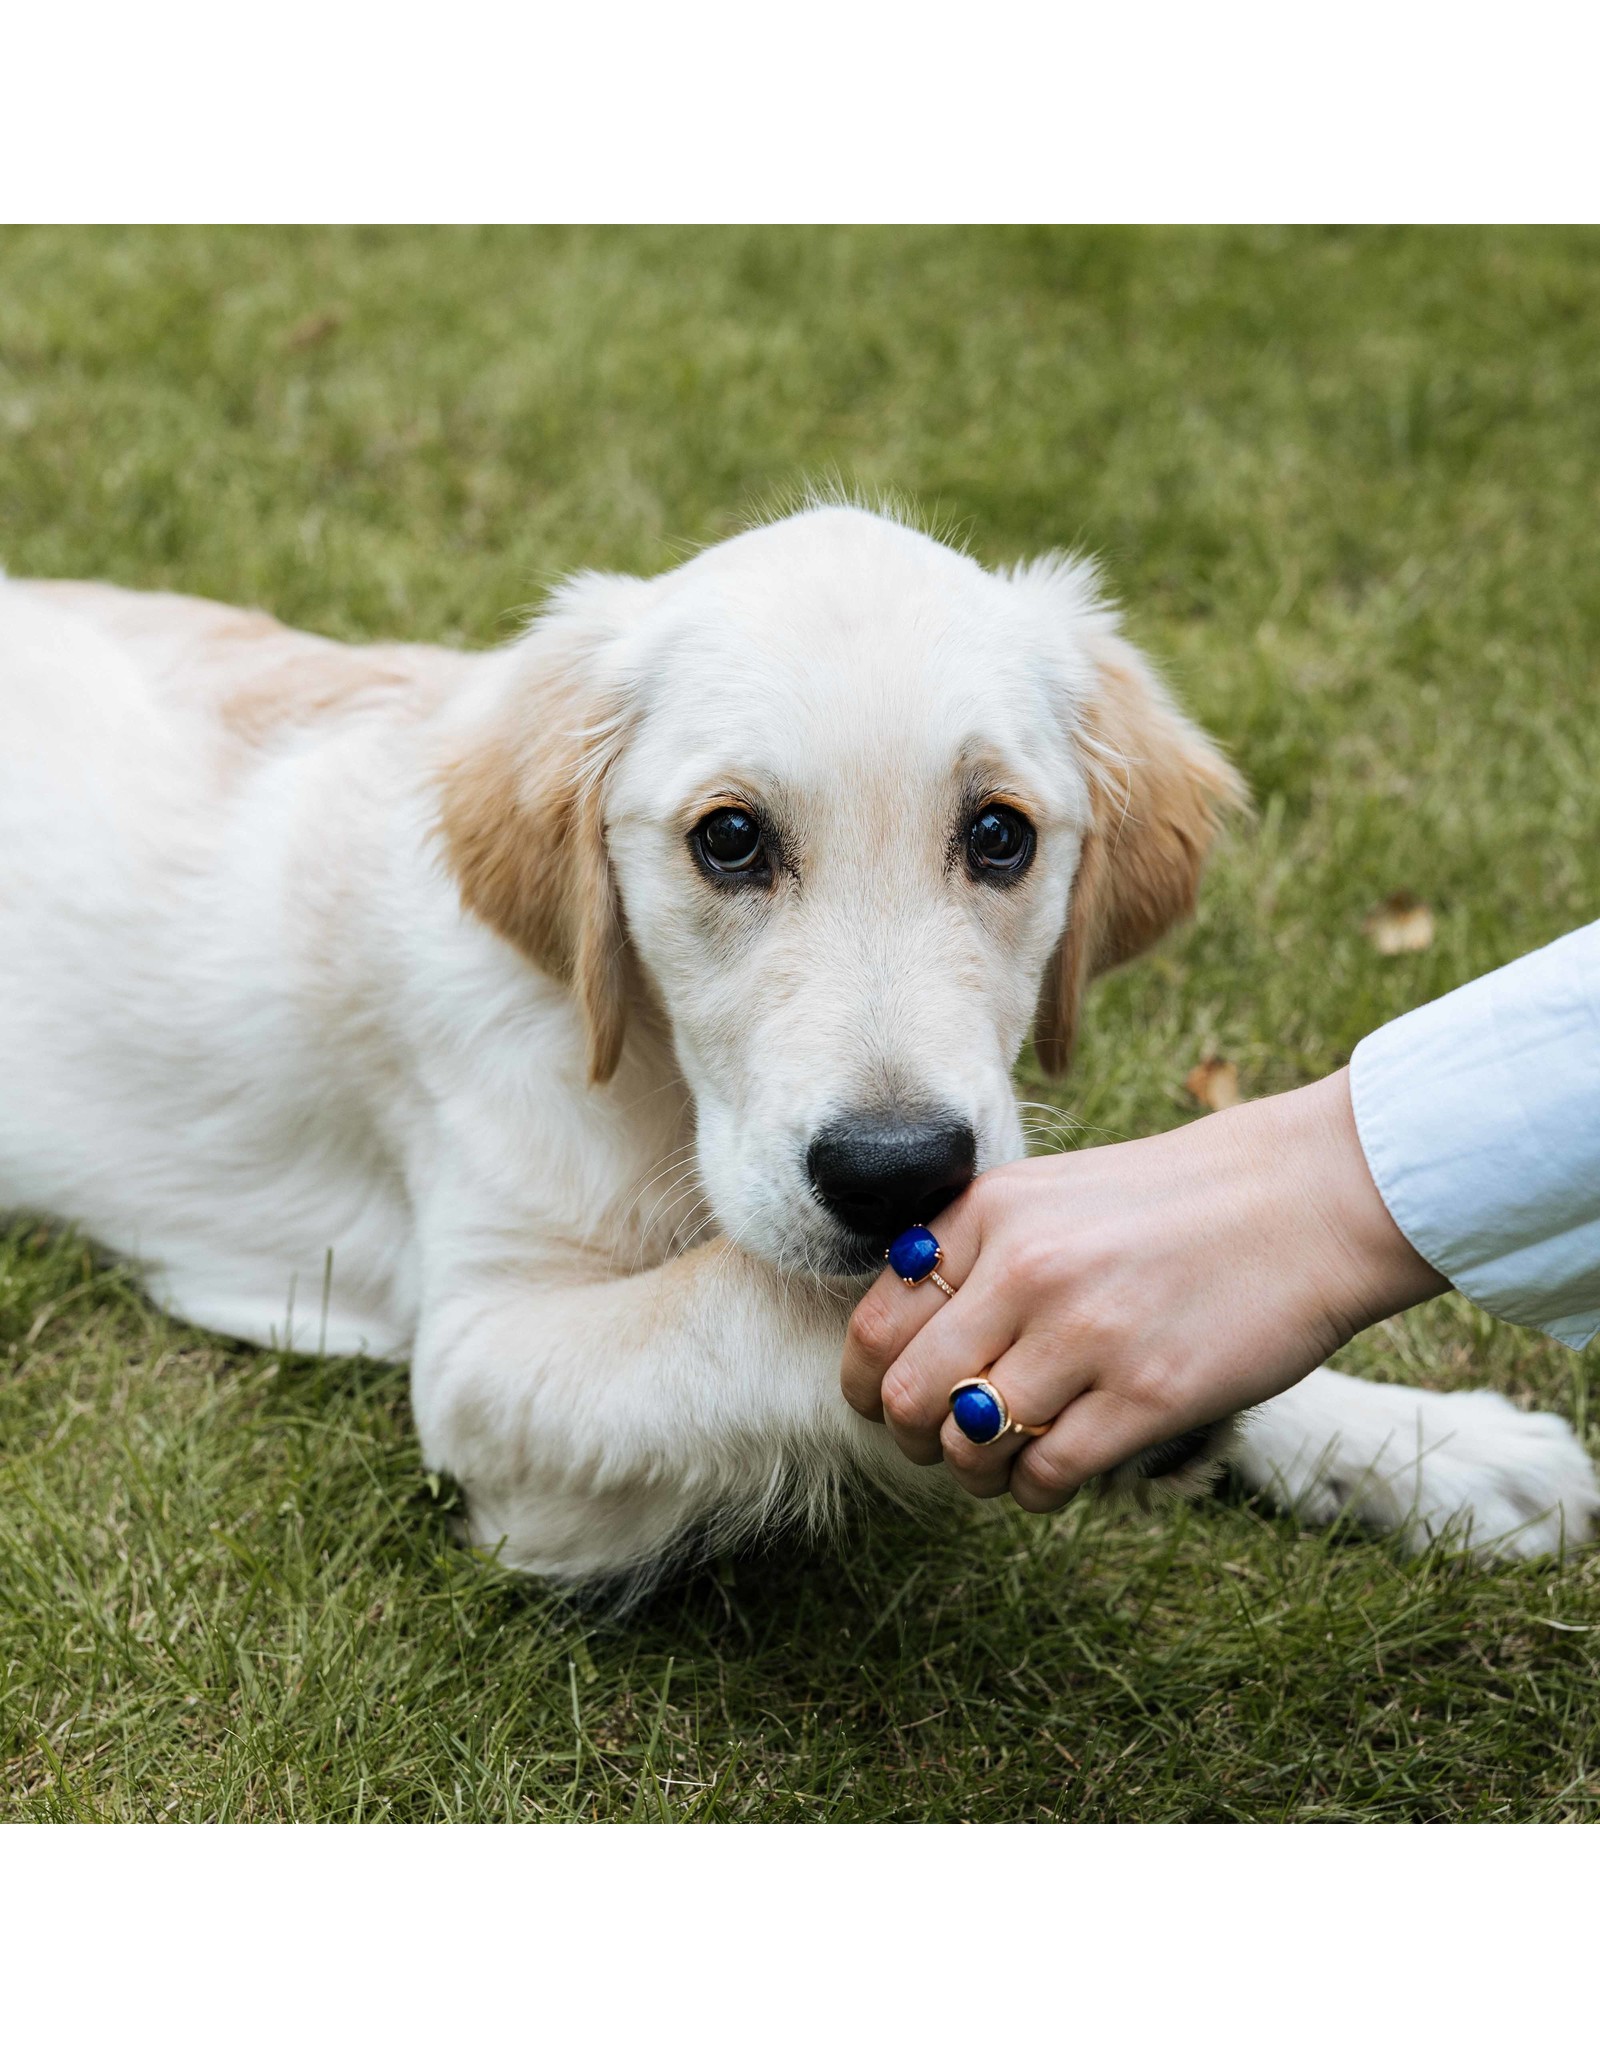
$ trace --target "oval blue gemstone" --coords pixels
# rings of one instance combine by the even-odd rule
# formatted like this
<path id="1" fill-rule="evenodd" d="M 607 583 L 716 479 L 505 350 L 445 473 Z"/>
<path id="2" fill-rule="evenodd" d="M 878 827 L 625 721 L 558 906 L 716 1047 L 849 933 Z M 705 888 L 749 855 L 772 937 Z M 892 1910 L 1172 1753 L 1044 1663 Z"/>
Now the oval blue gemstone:
<path id="1" fill-rule="evenodd" d="M 951 1412 L 957 1426 L 970 1442 L 982 1445 L 994 1440 L 1005 1426 L 1005 1415 L 1000 1401 L 992 1391 L 981 1386 L 959 1388 L 951 1397 Z"/>
<path id="2" fill-rule="evenodd" d="M 892 1270 L 904 1280 L 915 1283 L 923 1279 L 934 1270 L 938 1262 L 940 1248 L 934 1234 L 924 1225 L 915 1225 L 901 1232 L 888 1247 L 887 1258 Z"/>

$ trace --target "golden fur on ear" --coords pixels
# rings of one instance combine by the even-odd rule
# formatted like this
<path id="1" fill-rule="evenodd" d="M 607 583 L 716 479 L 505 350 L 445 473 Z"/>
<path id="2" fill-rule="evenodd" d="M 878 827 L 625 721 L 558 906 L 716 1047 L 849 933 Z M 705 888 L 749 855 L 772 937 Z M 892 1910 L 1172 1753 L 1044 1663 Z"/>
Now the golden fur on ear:
<path id="1" fill-rule="evenodd" d="M 541 686 L 537 718 L 502 719 L 445 768 L 440 817 L 448 855 L 465 906 L 543 970 L 573 986 L 587 1032 L 590 1080 L 603 1083 L 616 1071 L 624 1038 L 627 1000 L 626 932 L 604 839 L 601 800 L 611 744 L 606 734 L 584 729 L 581 693 L 560 681 Z M 520 729 L 537 722 L 539 737 L 525 737 Z"/>
<path id="2" fill-rule="evenodd" d="M 1194 910 L 1201 870 L 1223 815 L 1248 807 L 1243 781 L 1210 740 L 1179 711 L 1135 648 L 1109 634 L 1094 643 L 1095 691 L 1084 712 L 1082 737 L 1090 779 L 1092 813 L 1070 899 L 1066 930 L 1046 972 L 1035 1029 L 1035 1048 L 1046 1073 L 1060 1075 L 1071 1061 L 1083 991 L 1090 979 L 1133 958 Z"/>

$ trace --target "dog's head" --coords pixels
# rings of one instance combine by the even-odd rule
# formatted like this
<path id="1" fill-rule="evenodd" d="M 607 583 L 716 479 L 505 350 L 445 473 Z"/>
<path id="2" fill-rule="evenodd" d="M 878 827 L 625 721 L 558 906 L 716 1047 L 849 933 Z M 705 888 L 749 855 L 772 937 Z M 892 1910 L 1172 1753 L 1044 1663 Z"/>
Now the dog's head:
<path id="1" fill-rule="evenodd" d="M 445 835 L 465 903 L 540 967 L 571 983 L 586 1027 L 591 1081 L 603 1085 L 618 1064 L 637 975 L 661 1011 L 695 1101 L 700 1175 L 721 1226 L 748 1249 L 782 1265 L 836 1273 L 874 1268 L 899 1227 L 931 1218 L 972 1176 L 1022 1150 L 1009 1074 L 1031 1024 L 1047 1070 L 1066 1068 L 1086 981 L 1143 949 L 1190 909 L 1218 813 L 1241 800 L 1237 776 L 1121 639 L 1085 565 L 1053 558 L 999 574 L 889 518 L 824 507 L 742 534 L 652 582 L 587 575 L 565 585 L 526 641 L 496 718 L 452 766 L 444 794 Z"/>

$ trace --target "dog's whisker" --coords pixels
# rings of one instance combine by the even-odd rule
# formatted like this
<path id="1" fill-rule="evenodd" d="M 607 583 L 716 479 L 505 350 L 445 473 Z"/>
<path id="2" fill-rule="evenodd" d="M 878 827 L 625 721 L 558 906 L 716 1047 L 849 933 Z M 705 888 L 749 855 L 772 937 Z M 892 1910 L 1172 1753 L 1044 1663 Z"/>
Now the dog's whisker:
<path id="1" fill-rule="evenodd" d="M 665 1175 L 680 1167 L 697 1148 L 693 1139 L 675 1148 L 657 1163 L 648 1176 L 633 1184 L 623 1199 L 625 1203 L 636 1203 L 642 1200 L 652 1186 Z"/>
<path id="2" fill-rule="evenodd" d="M 668 1162 L 641 1184 L 627 1198 L 624 1206 L 637 1212 L 651 1192 L 671 1177 L 668 1190 L 680 1184 L 686 1175 L 691 1175 L 696 1170 L 693 1158 L 680 1157 Z"/>
<path id="3" fill-rule="evenodd" d="M 1019 1123 L 1032 1150 L 1057 1150 L 1076 1149 L 1077 1144 L 1090 1128 L 1080 1119 L 1058 1105 L 1018 1098 Z"/>
<path id="4" fill-rule="evenodd" d="M 675 1230 L 672 1241 L 673 1251 L 678 1253 L 692 1245 L 707 1223 L 713 1220 L 713 1209 L 708 1199 L 702 1197 Z"/>
<path id="5" fill-rule="evenodd" d="M 674 1177 L 656 1199 L 642 1222 L 635 1221 L 632 1234 L 636 1246 L 627 1270 L 636 1273 L 646 1268 L 650 1233 L 658 1213 L 693 1176 L 695 1169 L 693 1157 L 695 1147 L 691 1143 L 674 1149 L 648 1177 L 637 1183 L 627 1198 L 616 1205 L 617 1211 L 626 1216 L 631 1209 L 635 1214 L 648 1195 L 669 1175 Z M 623 1254 L 623 1240 L 618 1238 L 607 1265 L 611 1275 L 616 1277 Z"/>
<path id="6" fill-rule="evenodd" d="M 639 1255 L 641 1262 L 647 1254 L 650 1242 L 651 1231 L 656 1218 L 672 1201 L 681 1189 L 692 1184 L 698 1176 L 698 1164 L 687 1165 L 657 1198 L 645 1219 L 638 1227 Z"/>

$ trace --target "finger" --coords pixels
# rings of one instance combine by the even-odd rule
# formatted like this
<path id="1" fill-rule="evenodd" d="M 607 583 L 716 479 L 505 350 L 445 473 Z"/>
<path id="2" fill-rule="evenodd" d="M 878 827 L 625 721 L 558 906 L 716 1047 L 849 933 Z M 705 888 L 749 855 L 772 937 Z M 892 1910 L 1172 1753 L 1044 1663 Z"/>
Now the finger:
<path id="1" fill-rule="evenodd" d="M 958 1428 L 952 1418 L 947 1418 L 937 1439 L 942 1459 L 959 1485 L 972 1496 L 982 1499 L 999 1497 L 1009 1490 L 1011 1464 L 1025 1440 L 1009 1434 L 988 1445 L 973 1445 Z"/>
<path id="2" fill-rule="evenodd" d="M 851 1406 L 871 1420 L 884 1420 L 880 1385 L 906 1345 L 948 1304 L 948 1299 L 929 1279 L 911 1287 L 886 1267 L 859 1303 L 848 1326 L 841 1364 L 841 1388 Z M 950 1286 L 959 1287 L 972 1268 L 978 1253 L 981 1227 L 977 1204 L 965 1194 L 936 1218 L 936 1234 L 943 1254 L 938 1271 Z"/>
<path id="3" fill-rule="evenodd" d="M 1049 1432 L 1025 1447 L 1010 1465 L 1010 1489 L 1019 1506 L 1031 1513 L 1048 1513 L 1060 1508 L 1087 1480 L 1112 1468 L 1156 1439 L 1151 1434 L 1149 1412 L 1104 1389 L 1092 1387 L 1064 1409 Z"/>
<path id="4" fill-rule="evenodd" d="M 990 1442 L 982 1444 L 973 1443 L 959 1427 L 952 1413 L 947 1413 L 938 1438 L 942 1458 L 960 1486 L 977 1498 L 993 1498 L 1005 1493 L 1009 1489 L 1011 1464 L 1028 1440 L 1008 1430 Z M 993 1383 L 994 1374 L 984 1375 Z"/>
<path id="5" fill-rule="evenodd" d="M 1060 1343 L 1025 1338 L 1005 1353 L 984 1377 L 1002 1396 L 1011 1419 L 1028 1424 L 1047 1423 L 1090 1384 L 1090 1368 L 1065 1357 Z M 953 1414 L 947 1414 L 939 1435 L 943 1457 L 962 1486 L 978 1497 L 994 1497 L 1008 1489 L 1013 1461 L 1035 1440 L 1010 1430 L 987 1444 L 973 1444 L 958 1427 Z"/>
<path id="6" fill-rule="evenodd" d="M 912 1337 L 884 1378 L 881 1395 L 884 1417 L 899 1447 L 916 1462 L 933 1462 L 940 1454 L 941 1432 L 949 1412 L 949 1396 L 956 1383 L 979 1375 L 1010 1349 L 1017 1334 L 1019 1305 L 1009 1291 L 987 1278 L 982 1256 L 956 1296 Z"/>

